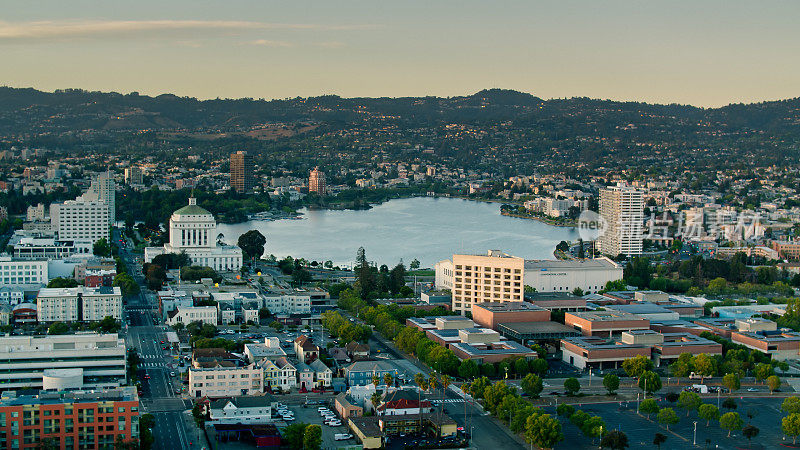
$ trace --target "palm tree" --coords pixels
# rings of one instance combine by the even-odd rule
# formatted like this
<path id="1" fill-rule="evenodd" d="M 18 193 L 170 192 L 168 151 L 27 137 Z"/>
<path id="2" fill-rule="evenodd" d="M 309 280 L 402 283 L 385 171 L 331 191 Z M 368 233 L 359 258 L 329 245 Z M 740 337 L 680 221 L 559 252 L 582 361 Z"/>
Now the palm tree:
<path id="1" fill-rule="evenodd" d="M 436 377 L 435 371 L 434 373 L 432 373 L 428 380 L 428 388 L 432 390 L 435 393 L 436 388 L 438 384 L 440 384 L 438 379 Z M 422 414 L 422 406 L 420 403 L 420 411 Z"/>
<path id="2" fill-rule="evenodd" d="M 376 389 L 380 382 L 380 376 L 376 374 L 373 374 L 372 379 L 372 383 L 375 385 Z"/>
<path id="3" fill-rule="evenodd" d="M 439 421 L 439 426 L 437 430 L 439 437 L 441 437 L 441 427 L 445 395 L 446 397 L 446 392 L 448 388 L 451 383 L 451 380 L 449 376 L 443 373 L 440 378 L 440 382 L 442 389 L 442 401 L 440 406 Z"/>
<path id="4" fill-rule="evenodd" d="M 426 379 L 422 373 L 417 373 L 414 377 L 415 384 L 419 387 L 418 394 L 418 404 L 420 411 L 420 431 L 422 428 L 422 410 L 421 395 L 422 391 L 427 389 L 427 383 Z"/>
<path id="5" fill-rule="evenodd" d="M 387 391 L 389 386 L 393 386 L 393 379 L 394 381 L 392 374 L 387 372 L 387 373 L 384 374 L 384 383 L 387 387 Z"/>
<path id="6" fill-rule="evenodd" d="M 377 392 L 374 392 L 371 397 L 371 401 L 373 405 L 373 410 L 376 415 L 377 415 L 377 408 L 379 404 L 381 399 L 381 395 Z"/>

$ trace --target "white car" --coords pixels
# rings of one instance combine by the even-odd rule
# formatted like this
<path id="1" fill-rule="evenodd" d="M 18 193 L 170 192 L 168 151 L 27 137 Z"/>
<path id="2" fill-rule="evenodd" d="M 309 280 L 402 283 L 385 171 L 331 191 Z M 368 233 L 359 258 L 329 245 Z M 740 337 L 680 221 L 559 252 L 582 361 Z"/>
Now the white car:
<path id="1" fill-rule="evenodd" d="M 333 427 L 337 427 L 342 425 L 341 421 L 336 420 L 333 420 L 326 422 L 327 425 Z"/>

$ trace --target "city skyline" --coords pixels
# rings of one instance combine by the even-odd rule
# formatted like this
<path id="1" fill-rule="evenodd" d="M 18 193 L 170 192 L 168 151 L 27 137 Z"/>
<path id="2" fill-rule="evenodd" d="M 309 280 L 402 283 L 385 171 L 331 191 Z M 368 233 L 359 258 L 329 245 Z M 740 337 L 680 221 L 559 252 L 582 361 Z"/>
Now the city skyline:
<path id="1" fill-rule="evenodd" d="M 657 103 L 678 103 L 709 107 L 798 97 L 798 62 L 789 56 L 797 53 L 800 33 L 790 20 L 800 12 L 800 4 L 774 1 L 767 7 L 740 2 L 675 2 L 632 6 L 626 2 L 564 2 L 557 4 L 509 2 L 498 6 L 472 2 L 407 3 L 389 6 L 360 2 L 306 5 L 254 2 L 219 5 L 210 3 L 191 10 L 183 0 L 165 5 L 147 1 L 124 7 L 89 1 L 73 5 L 19 5 L 0 22 L 0 42 L 6 62 L 0 72 L 3 85 L 51 90 L 66 88 L 216 98 L 278 98 L 334 94 L 346 97 L 458 96 L 496 87 L 524 91 L 543 98 L 583 97 Z"/>

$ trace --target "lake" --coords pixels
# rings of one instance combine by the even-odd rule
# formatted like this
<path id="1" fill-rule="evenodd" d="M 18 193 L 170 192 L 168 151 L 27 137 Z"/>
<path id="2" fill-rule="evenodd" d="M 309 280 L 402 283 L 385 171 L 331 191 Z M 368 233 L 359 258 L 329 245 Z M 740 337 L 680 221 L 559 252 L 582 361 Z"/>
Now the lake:
<path id="1" fill-rule="evenodd" d="M 365 210 L 301 210 L 303 220 L 252 221 L 236 224 L 218 224 L 218 232 L 223 234 L 227 243 L 236 243 L 240 234 L 255 228 L 266 236 L 265 255 L 273 254 L 279 258 L 289 255 L 317 261 L 332 260 L 336 265 L 349 266 L 354 262 L 358 247 L 363 246 L 368 260 L 391 267 L 402 259 L 406 266 L 416 257 L 424 267 L 432 267 L 437 261 L 451 257 L 455 253 L 483 253 L 489 249 L 497 249 L 528 259 L 552 259 L 554 247 L 562 240 L 576 240 L 578 235 L 574 228 L 556 227 L 533 220 L 502 216 L 499 204 L 451 198 L 418 197 L 392 200 Z"/>

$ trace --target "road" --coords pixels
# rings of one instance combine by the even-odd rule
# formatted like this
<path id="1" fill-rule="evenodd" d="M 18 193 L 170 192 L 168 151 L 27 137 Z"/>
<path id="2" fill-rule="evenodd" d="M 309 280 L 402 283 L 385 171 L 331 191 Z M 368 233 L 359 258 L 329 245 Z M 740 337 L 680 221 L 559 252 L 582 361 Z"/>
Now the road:
<path id="1" fill-rule="evenodd" d="M 121 248 L 119 254 L 128 267 L 129 272 L 141 287 L 140 294 L 127 300 L 126 307 L 126 317 L 129 324 L 126 331 L 126 348 L 135 348 L 140 358 L 138 377 L 142 385 L 141 404 L 140 411 L 154 415 L 155 420 L 153 449 L 201 449 L 205 447 L 203 440 L 199 439 L 199 429 L 184 412 L 192 407 L 191 400 L 182 398 L 180 394 L 176 394 L 176 389 L 180 389 L 180 379 L 170 376 L 171 372 L 177 372 L 177 359 L 162 347 L 162 341 L 166 341 L 165 327 L 156 325 L 157 305 L 155 296 L 147 290 L 140 266 L 126 248 Z M 119 243 L 119 236 L 114 237 Z"/>

